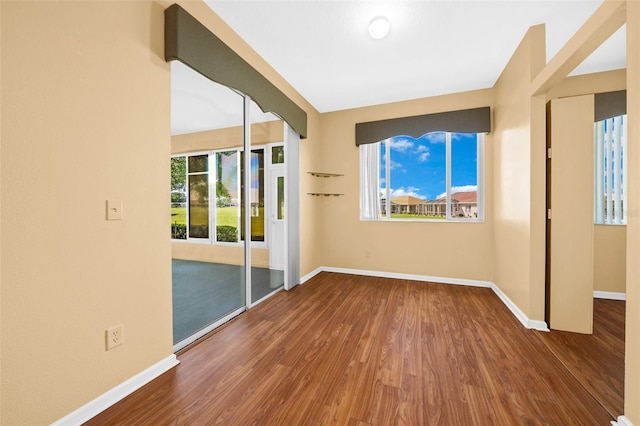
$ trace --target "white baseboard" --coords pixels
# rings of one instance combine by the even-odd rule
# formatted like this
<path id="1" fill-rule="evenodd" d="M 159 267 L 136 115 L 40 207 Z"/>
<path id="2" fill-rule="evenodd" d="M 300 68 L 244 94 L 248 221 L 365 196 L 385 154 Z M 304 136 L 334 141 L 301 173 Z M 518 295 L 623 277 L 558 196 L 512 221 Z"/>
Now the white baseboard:
<path id="1" fill-rule="evenodd" d="M 320 270 L 326 272 L 330 272 L 377 277 L 401 279 L 447 284 L 464 285 L 469 286 L 490 288 L 493 283 L 489 282 L 476 280 L 449 278 L 401 273 L 399 273 L 353 269 L 345 268 L 325 267 L 321 267 Z"/>
<path id="2" fill-rule="evenodd" d="M 536 320 L 532 320 L 527 317 L 516 304 L 512 302 L 508 296 L 496 285 L 492 283 L 491 287 L 494 292 L 514 315 L 523 325 L 526 329 L 534 329 L 540 331 L 544 331 L 549 332 L 548 324 L 544 321 Z"/>
<path id="3" fill-rule="evenodd" d="M 617 422 L 613 422 L 613 420 L 611 423 L 616 425 L 619 426 L 634 426 L 629 419 L 624 416 L 620 416 L 617 418 Z"/>
<path id="4" fill-rule="evenodd" d="M 596 298 L 602 299 L 617 300 L 625 301 L 626 299 L 626 293 L 615 292 L 595 291 L 593 293 L 593 297 Z"/>
<path id="5" fill-rule="evenodd" d="M 179 364 L 179 362 L 174 354 L 173 354 L 155 364 L 115 387 L 81 407 L 53 423 L 51 426 L 71 426 L 80 425 L 94 417 L 114 404 L 170 369 Z"/>
<path id="6" fill-rule="evenodd" d="M 304 283 L 312 278 L 322 272 L 322 268 L 318 268 L 313 271 L 307 274 L 300 278 L 300 284 L 304 284 Z"/>
<path id="7" fill-rule="evenodd" d="M 520 322 L 528 329 L 533 329 L 541 331 L 549 331 L 548 325 L 543 321 L 529 319 L 506 295 L 497 285 L 492 282 L 475 280 L 450 278 L 410 274 L 355 269 L 328 267 L 323 267 L 318 268 L 303 278 L 300 282 L 305 282 L 321 272 L 330 272 L 359 275 L 389 278 L 404 279 L 419 281 L 447 284 L 462 285 L 478 287 L 491 288 L 494 292 Z"/>

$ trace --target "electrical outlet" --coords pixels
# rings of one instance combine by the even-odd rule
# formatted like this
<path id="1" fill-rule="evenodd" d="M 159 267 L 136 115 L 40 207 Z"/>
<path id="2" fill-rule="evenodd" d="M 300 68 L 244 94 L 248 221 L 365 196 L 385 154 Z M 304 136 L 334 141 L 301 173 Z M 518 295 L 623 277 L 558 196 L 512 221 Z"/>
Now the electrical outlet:
<path id="1" fill-rule="evenodd" d="M 106 350 L 108 351 L 118 346 L 122 345 L 123 341 L 123 325 L 119 324 L 110 328 L 106 330 Z"/>

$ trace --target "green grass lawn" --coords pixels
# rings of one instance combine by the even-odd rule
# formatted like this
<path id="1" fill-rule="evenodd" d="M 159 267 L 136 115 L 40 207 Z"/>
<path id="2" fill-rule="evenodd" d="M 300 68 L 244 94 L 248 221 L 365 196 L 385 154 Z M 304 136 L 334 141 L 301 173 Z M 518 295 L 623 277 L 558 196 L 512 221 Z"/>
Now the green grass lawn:
<path id="1" fill-rule="evenodd" d="M 403 214 L 393 214 L 392 212 L 391 217 L 393 219 L 434 219 L 443 220 L 446 218 L 442 216 L 417 215 L 415 214 L 401 213 Z"/>
<path id="2" fill-rule="evenodd" d="M 217 208 L 217 225 L 222 226 L 230 226 L 237 227 L 237 207 L 225 207 L 223 208 Z M 195 225 L 204 225 L 208 223 L 209 208 L 203 207 L 193 207 L 191 210 L 191 222 Z M 171 224 L 179 224 L 186 225 L 186 207 L 182 207 L 180 208 L 171 208 Z"/>
<path id="3" fill-rule="evenodd" d="M 171 210 L 171 223 L 173 224 L 177 224 L 186 225 L 186 208 L 178 208 L 172 207 Z"/>
<path id="4" fill-rule="evenodd" d="M 216 209 L 216 218 L 217 226 L 225 226 L 238 227 L 238 222 L 237 216 L 238 214 L 238 207 L 223 207 Z M 191 209 L 191 222 L 195 225 L 206 225 L 208 222 L 209 209 L 205 207 L 195 207 Z M 264 231 L 264 209 L 260 208 L 259 217 L 252 217 L 252 233 L 254 237 L 259 236 L 264 237 Z M 177 208 L 171 207 L 171 223 L 186 225 L 186 207 Z"/>

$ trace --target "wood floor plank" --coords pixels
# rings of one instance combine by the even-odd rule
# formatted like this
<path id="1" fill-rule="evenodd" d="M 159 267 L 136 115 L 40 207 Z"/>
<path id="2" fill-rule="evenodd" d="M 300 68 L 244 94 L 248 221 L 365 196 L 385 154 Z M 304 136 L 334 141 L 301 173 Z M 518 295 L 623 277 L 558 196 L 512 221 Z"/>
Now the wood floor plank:
<path id="1" fill-rule="evenodd" d="M 323 273 L 289 292 L 282 292 L 226 324 L 178 355 L 179 365 L 89 421 L 86 425 L 246 425 L 367 425 L 566 424 L 605 425 L 613 418 L 553 353 L 537 332 L 525 329 L 490 289 L 330 273 Z M 602 339 L 609 342 L 616 336 Z"/>
<path id="2" fill-rule="evenodd" d="M 624 301 L 598 299 L 594 299 L 594 323 L 592 335 L 566 332 L 555 330 L 539 336 L 544 343 L 586 389 L 595 396 L 610 414 L 615 417 L 623 414 L 624 404 L 624 335 L 625 331 L 624 322 L 626 305 Z"/>

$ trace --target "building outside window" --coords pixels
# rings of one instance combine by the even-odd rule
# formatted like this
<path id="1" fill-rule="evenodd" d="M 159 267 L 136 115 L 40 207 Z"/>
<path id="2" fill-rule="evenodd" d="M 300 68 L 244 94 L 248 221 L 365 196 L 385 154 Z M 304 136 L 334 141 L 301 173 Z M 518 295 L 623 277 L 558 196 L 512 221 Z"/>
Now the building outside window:
<path id="1" fill-rule="evenodd" d="M 361 163 L 362 173 L 371 178 L 373 174 L 377 174 L 377 194 L 369 196 L 366 188 L 361 188 L 361 219 L 366 220 L 419 220 L 442 221 L 483 221 L 482 186 L 482 170 L 484 134 L 477 133 L 430 132 L 418 138 L 400 135 L 392 137 L 377 143 L 360 146 Z M 370 209 L 369 214 L 363 214 L 363 199 L 377 198 L 379 207 Z"/>

